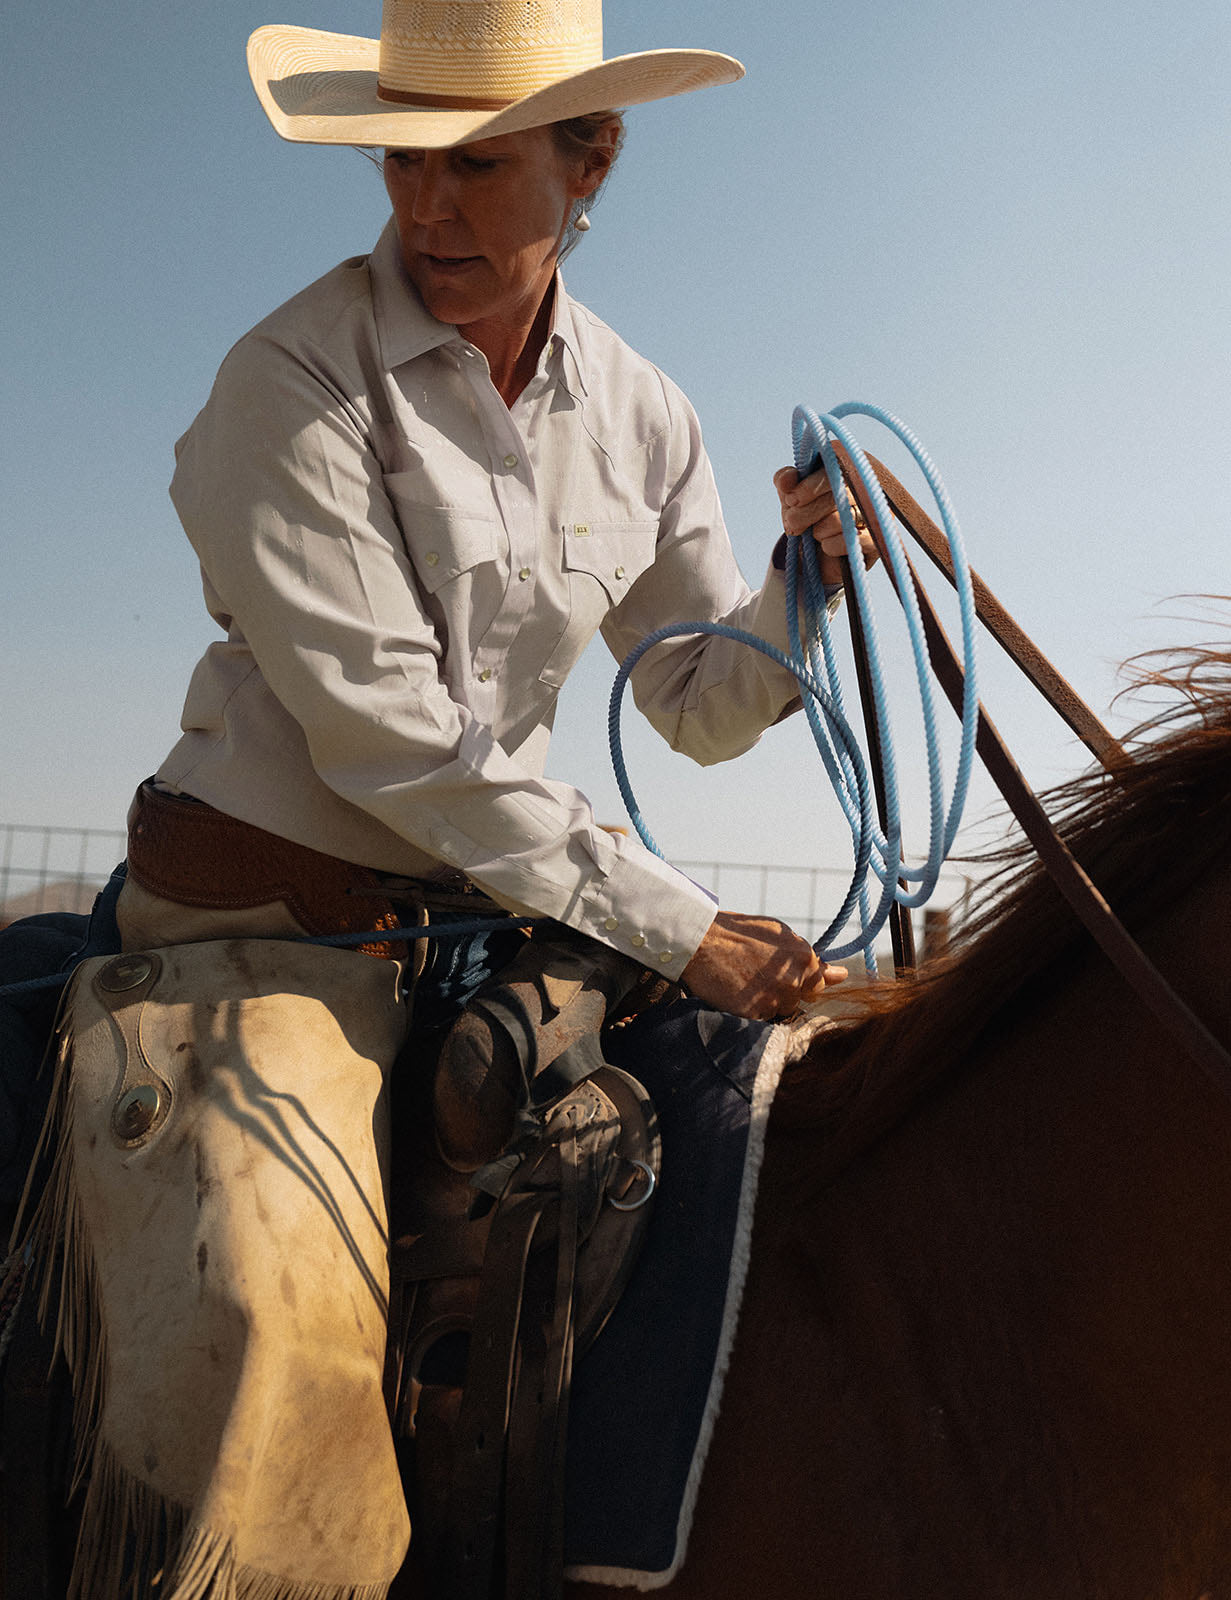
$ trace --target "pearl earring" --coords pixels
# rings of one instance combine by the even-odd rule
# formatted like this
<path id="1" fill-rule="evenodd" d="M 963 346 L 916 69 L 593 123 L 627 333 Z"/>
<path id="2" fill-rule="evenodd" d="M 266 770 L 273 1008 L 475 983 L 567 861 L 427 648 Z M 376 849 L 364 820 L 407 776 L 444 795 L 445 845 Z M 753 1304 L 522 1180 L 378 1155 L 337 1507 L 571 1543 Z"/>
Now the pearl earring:
<path id="1" fill-rule="evenodd" d="M 591 222 L 586 212 L 581 211 L 572 224 L 576 232 L 587 232 L 591 227 Z"/>

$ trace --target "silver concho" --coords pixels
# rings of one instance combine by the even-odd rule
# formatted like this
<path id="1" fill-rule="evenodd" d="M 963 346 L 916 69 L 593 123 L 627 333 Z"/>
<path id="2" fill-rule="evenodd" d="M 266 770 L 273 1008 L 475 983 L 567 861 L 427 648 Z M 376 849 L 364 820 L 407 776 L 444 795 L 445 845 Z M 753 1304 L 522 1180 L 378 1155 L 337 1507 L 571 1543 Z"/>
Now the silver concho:
<path id="1" fill-rule="evenodd" d="M 126 1144 L 133 1144 L 145 1138 L 162 1119 L 165 1101 L 158 1085 L 152 1082 L 143 1082 L 126 1089 L 117 1101 L 112 1116 L 112 1129 L 117 1139 Z"/>
<path id="2" fill-rule="evenodd" d="M 115 957 L 97 972 L 95 981 L 100 989 L 110 993 L 119 993 L 138 987 L 149 978 L 154 968 L 154 961 L 146 954 L 127 954 Z"/>

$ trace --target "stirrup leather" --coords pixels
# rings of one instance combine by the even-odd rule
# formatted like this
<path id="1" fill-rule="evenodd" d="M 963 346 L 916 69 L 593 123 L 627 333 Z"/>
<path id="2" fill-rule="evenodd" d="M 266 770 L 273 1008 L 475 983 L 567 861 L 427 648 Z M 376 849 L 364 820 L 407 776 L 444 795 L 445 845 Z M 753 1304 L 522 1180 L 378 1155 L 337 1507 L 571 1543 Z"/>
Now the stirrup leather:
<path id="1" fill-rule="evenodd" d="M 430 1571 L 442 1591 L 459 1600 L 488 1600 L 496 1567 L 504 1567 L 506 1596 L 542 1600 L 562 1590 L 564 1451 L 573 1360 L 597 1338 L 629 1277 L 648 1221 L 661 1163 L 655 1113 L 641 1084 L 618 1068 L 602 1064 L 549 1104 L 521 1110 L 507 1148 L 468 1182 L 431 1152 L 417 1192 L 412 1230 L 393 1244 L 394 1431 L 413 1441 L 420 1503 L 416 1534 L 423 1536 Z M 448 1352 L 468 1340 L 465 1371 L 448 1369 Z"/>

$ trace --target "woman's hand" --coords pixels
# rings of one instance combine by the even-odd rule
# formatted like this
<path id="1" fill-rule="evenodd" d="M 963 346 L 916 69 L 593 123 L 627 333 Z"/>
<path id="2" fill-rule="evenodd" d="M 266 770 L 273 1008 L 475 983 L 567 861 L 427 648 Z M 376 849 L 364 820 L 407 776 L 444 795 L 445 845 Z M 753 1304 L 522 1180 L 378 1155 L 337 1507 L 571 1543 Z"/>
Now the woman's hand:
<path id="1" fill-rule="evenodd" d="M 784 531 L 794 536 L 810 529 L 820 549 L 822 581 L 828 586 L 841 583 L 840 560 L 846 554 L 840 519 L 826 471 L 821 467 L 800 482 L 795 467 L 783 467 L 776 472 L 773 480 L 780 499 Z M 879 557 L 869 532 L 860 531 L 859 542 L 866 566 L 871 567 Z M 856 509 L 857 528 L 863 522 Z"/>
<path id="2" fill-rule="evenodd" d="M 808 943 L 779 920 L 720 911 L 683 973 L 683 982 L 691 994 L 717 1008 L 748 1018 L 761 1020 L 792 1015 L 803 1004 L 818 998 L 827 986 L 846 979 L 847 969 L 822 963 Z"/>

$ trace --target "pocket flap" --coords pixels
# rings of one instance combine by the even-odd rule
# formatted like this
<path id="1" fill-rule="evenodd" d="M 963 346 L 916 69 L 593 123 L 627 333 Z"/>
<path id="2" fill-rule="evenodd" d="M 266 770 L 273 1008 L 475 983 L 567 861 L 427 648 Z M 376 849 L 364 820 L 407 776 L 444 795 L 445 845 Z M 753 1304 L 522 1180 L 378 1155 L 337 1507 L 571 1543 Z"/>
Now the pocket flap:
<path id="1" fill-rule="evenodd" d="M 419 503 L 409 498 L 397 479 L 412 476 L 421 488 L 419 474 L 390 474 L 385 477 L 385 486 L 393 502 L 406 547 L 423 588 L 432 594 L 443 584 L 484 562 L 496 560 L 501 550 L 503 530 L 496 519 L 449 507 Z"/>
<path id="2" fill-rule="evenodd" d="M 615 603 L 621 599 L 635 581 L 651 564 L 655 554 L 658 526 L 656 521 L 598 522 L 565 524 L 563 545 L 565 568 L 571 571 L 584 572 L 597 578 Z"/>

